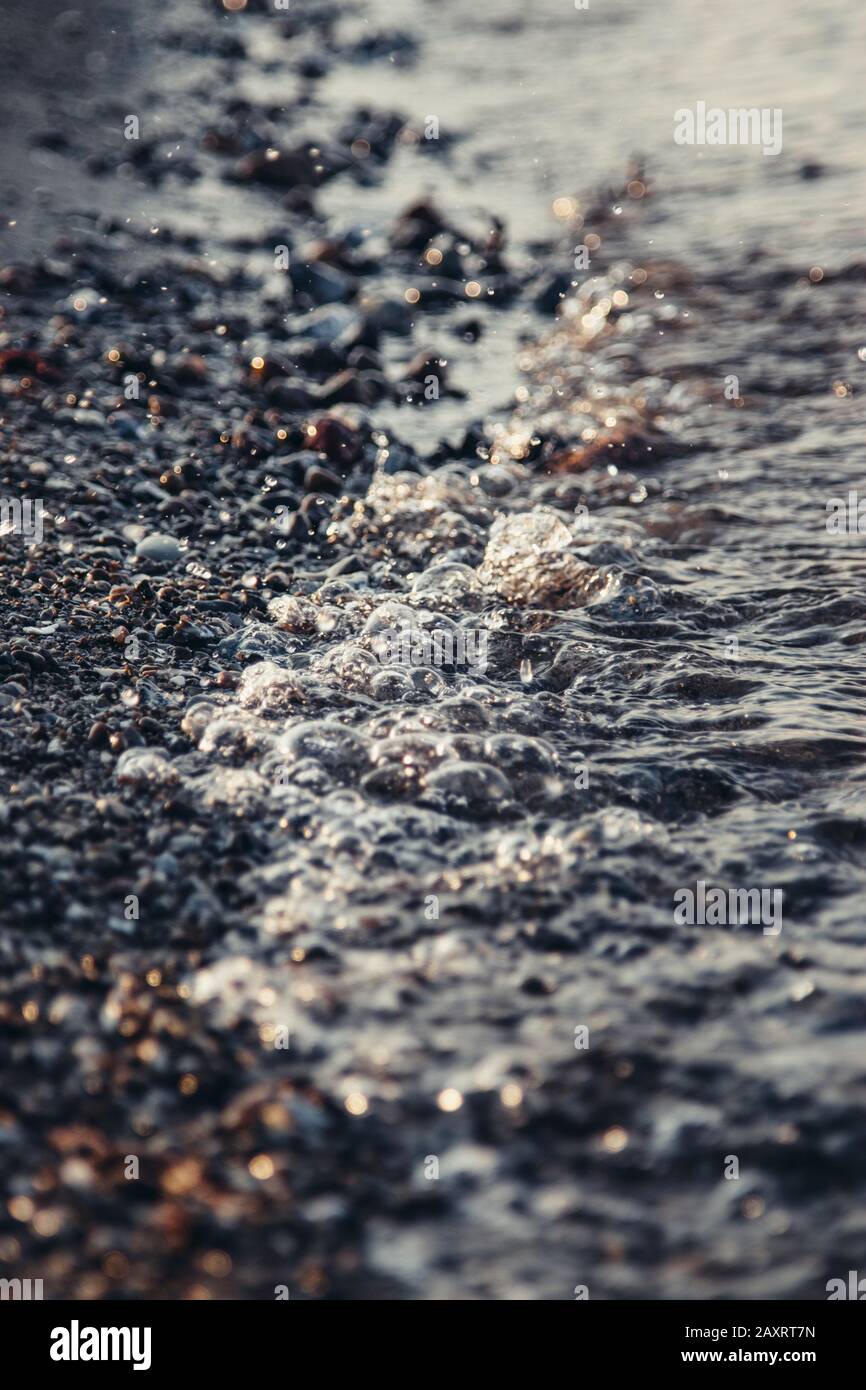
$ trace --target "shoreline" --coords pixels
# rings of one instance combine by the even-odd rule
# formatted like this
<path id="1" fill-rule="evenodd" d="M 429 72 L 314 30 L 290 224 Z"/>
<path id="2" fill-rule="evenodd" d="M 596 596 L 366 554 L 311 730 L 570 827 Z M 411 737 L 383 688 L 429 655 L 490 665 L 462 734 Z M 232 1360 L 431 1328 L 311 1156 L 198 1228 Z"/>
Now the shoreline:
<path id="1" fill-rule="evenodd" d="M 862 929 L 859 648 L 864 638 L 856 552 L 827 546 L 824 492 L 843 494 L 856 469 L 863 268 L 844 240 L 817 277 L 799 251 L 736 246 L 712 273 L 702 245 L 680 258 L 676 215 L 692 192 L 638 163 L 610 170 L 595 192 L 558 189 L 549 234 L 509 239 L 507 208 L 455 206 L 428 190 L 425 161 L 466 178 L 460 129 L 425 154 L 417 114 L 315 101 L 347 66 L 423 63 L 424 35 L 381 28 L 339 40 L 326 7 L 290 19 L 285 105 L 238 95 L 270 70 L 256 28 L 200 23 L 206 10 L 182 0 L 164 36 L 191 66 L 176 107 L 122 146 L 121 100 L 97 150 L 57 117 L 38 145 L 106 191 L 104 209 L 70 213 L 68 170 L 57 186 L 51 247 L 1 260 L 3 501 L 41 503 L 42 542 L 3 536 L 0 678 L 2 952 L 0 1102 L 10 1139 L 0 1150 L 8 1217 L 0 1233 L 0 1270 L 42 1280 L 49 1299 L 272 1299 L 278 1286 L 303 1299 L 570 1299 L 577 1280 L 595 1298 L 824 1298 L 827 1279 L 858 1264 L 861 1235 L 849 1207 L 862 1185 L 859 1131 Z M 673 918 L 674 893 L 701 882 L 784 894 L 785 930 L 727 932 Z M 420 623 L 431 642 L 407 665 L 384 646 Z M 356 197 L 380 200 L 378 218 L 335 216 Z M 414 159 L 412 182 L 394 202 L 389 170 Z M 795 164 L 765 176 L 815 192 Z M 162 188 L 179 222 L 146 215 Z M 453 658 L 484 638 L 484 667 Z M 129 221 L 116 210 L 117 177 L 128 181 Z M 743 1155 L 743 1183 L 727 1182 L 730 1153 Z M 507 53 L 522 33 L 504 26 L 494 40 Z"/>

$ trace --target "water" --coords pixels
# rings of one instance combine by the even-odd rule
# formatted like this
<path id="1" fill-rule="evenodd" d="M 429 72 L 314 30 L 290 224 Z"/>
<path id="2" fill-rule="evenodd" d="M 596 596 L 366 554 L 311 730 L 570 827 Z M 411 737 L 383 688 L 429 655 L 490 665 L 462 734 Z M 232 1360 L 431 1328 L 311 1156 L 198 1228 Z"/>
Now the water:
<path id="1" fill-rule="evenodd" d="M 423 27 L 425 66 L 382 79 L 376 98 L 452 121 L 467 134 L 449 171 L 427 182 L 435 195 L 504 210 L 517 240 L 548 232 L 551 199 L 621 179 L 629 154 L 640 149 L 651 197 L 579 200 L 569 245 L 597 226 L 602 246 L 555 329 L 518 350 L 518 406 L 492 412 L 504 375 L 469 397 L 498 433 L 490 462 L 448 464 L 427 477 L 382 477 L 336 537 L 365 557 L 387 537 L 387 597 L 374 572 L 309 590 L 310 608 L 285 615 L 301 650 L 245 672 L 239 696 L 206 725 L 207 755 L 254 766 L 272 788 L 274 856 L 253 884 L 266 901 L 248 997 L 294 953 L 322 954 L 303 1003 L 287 982 L 260 1019 L 288 1019 L 322 1056 L 316 1080 L 339 1099 L 356 1092 L 398 1128 L 412 1099 L 431 1116 L 414 1131 L 416 1179 L 425 1154 L 442 1153 L 450 1207 L 408 1232 L 393 1216 L 371 1222 L 373 1264 L 420 1297 L 564 1297 L 584 1278 L 595 1296 L 822 1297 L 824 1268 L 843 1267 L 850 1188 L 861 1180 L 850 1116 L 862 1097 L 863 868 L 862 552 L 858 538 L 827 535 L 826 503 L 862 478 L 862 175 L 849 129 L 854 84 L 832 15 L 814 8 L 730 8 L 713 26 L 693 7 L 601 7 L 588 18 L 553 6 L 456 23 L 445 5 Z M 380 670 L 370 659 L 370 624 L 381 613 L 485 626 L 492 660 L 485 676 Z M 716 103 L 782 106 L 785 152 L 677 150 L 670 138 L 672 110 L 701 96 Z M 672 926 L 674 890 L 696 882 L 783 890 L 783 932 Z M 529 438 L 556 433 L 578 445 L 551 474 L 523 461 Z M 641 459 L 597 444 L 635 432 L 656 441 Z M 466 1100 L 436 1121 L 433 1099 L 451 1087 Z M 823 88 L 821 50 L 833 55 L 834 102 Z M 727 1155 L 743 1164 L 740 1184 L 722 1178 Z M 574 1051 L 575 1027 L 589 1028 L 590 1050 Z M 820 159 L 828 173 L 804 179 L 801 166 Z"/>
<path id="2" fill-rule="evenodd" d="M 428 192 L 458 224 L 505 218 L 509 266 L 572 270 L 575 245 L 592 235 L 592 254 L 555 319 L 523 300 L 487 315 L 482 338 L 455 346 L 454 380 L 468 395 L 431 411 L 376 407 L 380 429 L 431 446 L 482 420 L 487 446 L 424 472 L 388 472 L 388 444 L 368 493 L 330 523 L 331 556 L 355 555 L 358 569 L 330 580 L 312 564 L 222 656 L 243 666 L 236 691 L 202 689 L 182 715 L 195 752 L 122 754 L 116 773 L 125 785 L 185 785 L 196 803 L 253 826 L 264 851 L 239 886 L 249 906 L 247 927 L 212 947 L 187 983 L 212 1028 L 290 1029 L 292 1067 L 314 1094 L 326 1142 L 357 1179 L 353 1196 L 324 1189 L 364 1223 L 363 1272 L 409 1298 L 569 1298 L 580 1283 L 595 1297 L 823 1298 L 825 1280 L 862 1259 L 862 1222 L 852 1214 L 862 1186 L 864 751 L 860 646 L 866 638 L 861 538 L 827 533 L 827 501 L 862 485 L 865 264 L 861 255 L 865 170 L 858 146 L 862 6 L 738 2 L 712 12 L 690 3 L 488 4 L 478 13 L 444 0 L 435 5 L 376 3 L 346 18 L 345 36 L 391 27 L 417 38 L 417 62 L 336 63 L 318 84 L 310 122 L 354 102 L 397 110 L 458 137 L 448 158 L 406 148 L 370 188 L 328 184 L 319 201 L 333 229 L 368 228 L 374 239 L 409 199 Z M 676 147 L 672 113 L 700 99 L 714 105 L 782 108 L 784 151 Z M 783 931 L 673 924 L 674 893 L 697 883 L 783 890 Z M 485 633 L 486 669 L 381 663 L 376 637 L 405 623 Z M 226 264 L 230 239 L 267 201 L 205 180 L 188 193 L 149 192 L 136 215 L 195 223 L 204 205 Z M 251 15 L 236 90 L 275 102 L 288 83 L 266 16 Z M 722 1176 L 730 1154 L 742 1165 L 738 1183 Z M 453 333 L 446 311 L 431 324 Z"/>

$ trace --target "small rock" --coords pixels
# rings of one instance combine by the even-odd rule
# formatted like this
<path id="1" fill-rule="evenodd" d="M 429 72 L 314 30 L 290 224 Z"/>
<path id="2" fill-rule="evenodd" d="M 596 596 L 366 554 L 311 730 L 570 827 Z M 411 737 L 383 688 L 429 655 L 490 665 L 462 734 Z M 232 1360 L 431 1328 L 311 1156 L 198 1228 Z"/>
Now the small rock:
<path id="1" fill-rule="evenodd" d="M 168 563 L 177 559 L 181 553 L 181 547 L 179 543 L 173 536 L 163 533 L 151 533 L 140 540 L 136 545 L 135 550 L 137 555 L 144 558 Z"/>

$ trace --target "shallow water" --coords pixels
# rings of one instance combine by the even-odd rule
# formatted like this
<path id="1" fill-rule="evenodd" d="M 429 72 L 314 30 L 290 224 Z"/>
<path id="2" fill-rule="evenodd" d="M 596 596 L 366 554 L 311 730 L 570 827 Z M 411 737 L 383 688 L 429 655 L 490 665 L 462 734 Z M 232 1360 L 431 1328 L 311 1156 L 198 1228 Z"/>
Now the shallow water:
<path id="1" fill-rule="evenodd" d="M 319 111 L 372 100 L 459 136 L 447 157 L 402 150 L 370 188 L 328 184 L 319 201 L 334 230 L 368 226 L 374 239 L 408 200 L 429 190 L 457 224 L 505 218 L 509 267 L 526 270 L 537 257 L 567 276 L 577 243 L 594 235 L 591 267 L 575 274 L 556 318 L 521 300 L 495 311 L 477 344 L 457 343 L 453 380 L 468 396 L 414 411 L 383 404 L 369 413 L 383 433 L 379 467 L 365 495 L 338 508 L 328 530 L 329 562 L 351 553 L 356 569 L 333 578 L 298 560 L 293 589 L 220 644 L 213 665 L 239 667 L 238 690 L 200 689 L 181 715 L 193 751 L 127 750 L 116 763 L 120 787 L 184 785 L 196 805 L 252 825 L 267 850 L 239 885 L 248 915 L 187 977 L 192 1003 L 217 1032 L 253 1020 L 265 1041 L 287 1027 L 292 1067 L 356 1128 L 339 1138 L 357 1172 L 364 1270 L 409 1298 L 569 1298 L 580 1283 L 595 1297 L 824 1298 L 824 1281 L 860 1260 L 866 960 L 860 902 L 866 876 L 862 661 L 866 621 L 860 536 L 827 533 L 827 501 L 858 487 L 862 474 L 866 180 L 856 132 L 865 13 L 859 5 L 735 4 L 712 16 L 696 4 L 486 5 L 478 16 L 446 0 L 437 5 L 373 4 L 344 23 L 406 31 L 418 40 L 416 61 L 334 66 L 315 89 Z M 678 148 L 672 141 L 673 111 L 698 101 L 783 108 L 784 150 Z M 674 925 L 674 893 L 697 883 L 783 890 L 784 928 Z M 204 206 L 222 244 L 266 202 L 204 180 L 190 190 L 148 194 L 139 216 L 194 224 Z M 383 662 L 381 637 L 406 624 L 484 635 L 485 665 Z M 248 58 L 236 71 L 237 89 L 276 101 L 282 83 L 266 16 L 247 15 Z M 418 471 L 391 471 L 390 433 L 430 449 L 481 419 L 488 437 L 478 451 Z M 640 197 L 625 189 L 633 157 L 641 157 Z M 723 1180 L 727 1155 L 741 1160 L 740 1182 Z M 439 1159 L 439 1184 L 424 1176 L 428 1157 Z"/>
<path id="2" fill-rule="evenodd" d="M 273 858 L 249 886 L 265 899 L 251 973 L 227 1007 L 273 988 L 260 1022 L 287 1022 L 322 1059 L 315 1076 L 340 1098 L 357 1091 L 397 1122 L 412 1099 L 455 1088 L 466 1101 L 421 1144 L 466 1191 L 456 1210 L 407 1235 L 386 1220 L 372 1222 L 374 1266 L 424 1296 L 567 1297 L 572 1278 L 604 1296 L 820 1296 L 827 1239 L 808 1227 L 817 1205 L 838 1241 L 860 1164 L 847 1122 L 863 1100 L 863 737 L 859 647 L 865 635 L 859 538 L 827 535 L 825 503 L 861 478 L 863 285 L 851 139 L 834 140 L 827 178 L 801 179 L 800 164 L 827 152 L 825 99 L 808 76 L 809 110 L 794 105 L 804 25 L 832 44 L 833 22 L 810 7 L 786 22 L 793 49 L 767 89 L 751 38 L 731 13 L 708 53 L 676 10 L 661 36 L 654 11 L 600 16 L 565 64 L 565 35 L 586 16 L 557 13 L 544 34 L 517 16 L 478 51 L 443 15 L 423 32 L 428 68 L 391 74 L 395 105 L 413 91 L 469 132 L 456 158 L 476 199 L 503 210 L 528 239 L 556 195 L 621 166 L 640 136 L 652 197 L 610 200 L 597 259 L 554 330 L 520 351 L 521 399 L 488 463 L 446 465 L 427 477 L 382 477 L 336 538 L 359 552 L 367 572 L 274 605 L 295 649 L 246 669 L 237 701 L 191 714 L 209 760 L 254 768 L 263 781 L 247 794 L 275 817 Z M 670 141 L 670 112 L 691 92 L 785 108 L 786 150 L 776 163 L 750 151 L 679 152 Z M 383 671 L 370 657 L 372 624 L 395 625 L 410 609 L 433 627 L 455 621 L 486 628 L 491 662 L 486 674 Z M 672 894 L 699 879 L 726 886 L 772 886 L 784 892 L 783 932 L 672 927 Z M 532 434 L 597 439 L 626 421 L 659 431 L 653 451 L 631 467 L 603 449 L 586 471 L 543 474 L 520 459 Z M 522 1092 L 513 1142 L 480 1135 L 479 1109 Z M 300 951 L 313 960 L 308 1000 L 275 983 L 279 962 Z M 552 1137 L 547 1158 L 529 1173 L 520 1154 L 522 1130 Z M 733 44 L 752 59 L 723 89 L 708 81 Z M 385 593 L 363 558 L 385 536 L 392 563 Z M 721 1179 L 723 1157 L 741 1155 L 743 1186 Z M 590 1028 L 590 1053 L 574 1051 L 575 1026 Z M 740 402 L 723 396 L 728 373 L 739 376 Z M 748 22 L 774 37 L 765 11 Z M 453 193 L 454 170 L 430 186 Z M 844 132 L 844 89 L 833 105 Z M 209 967 L 195 988 L 214 993 Z"/>

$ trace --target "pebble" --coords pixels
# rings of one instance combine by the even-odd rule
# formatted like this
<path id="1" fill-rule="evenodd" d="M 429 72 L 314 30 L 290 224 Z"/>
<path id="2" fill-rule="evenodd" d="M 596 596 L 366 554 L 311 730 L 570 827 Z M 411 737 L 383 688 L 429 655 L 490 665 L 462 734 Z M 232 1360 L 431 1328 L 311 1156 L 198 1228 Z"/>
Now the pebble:
<path id="1" fill-rule="evenodd" d="M 135 552 L 139 557 L 161 562 L 169 563 L 177 559 L 182 553 L 181 545 L 174 536 L 164 533 L 152 533 L 142 538 L 136 545 Z"/>

